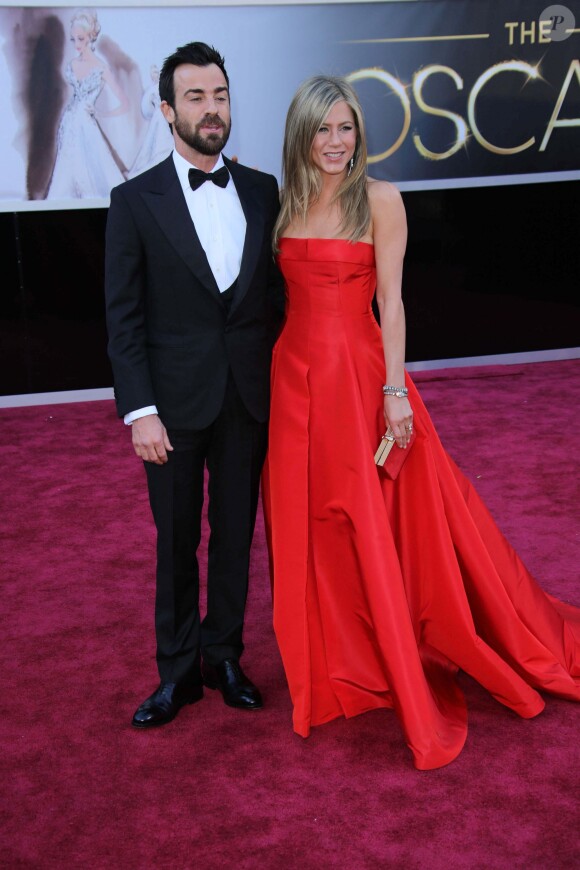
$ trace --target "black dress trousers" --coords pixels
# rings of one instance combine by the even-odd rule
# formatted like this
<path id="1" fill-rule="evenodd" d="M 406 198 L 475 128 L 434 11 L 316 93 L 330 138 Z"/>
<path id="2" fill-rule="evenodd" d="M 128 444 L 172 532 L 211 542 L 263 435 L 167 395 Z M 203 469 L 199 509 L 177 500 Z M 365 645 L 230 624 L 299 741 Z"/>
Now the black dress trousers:
<path id="1" fill-rule="evenodd" d="M 243 650 L 242 633 L 248 583 L 250 551 L 256 516 L 261 471 L 267 447 L 267 422 L 257 422 L 245 408 L 230 372 L 221 411 L 215 421 L 203 430 L 170 430 L 167 435 L 174 449 L 168 453 L 168 462 L 161 466 L 145 462 L 150 502 L 157 530 L 157 579 L 155 615 L 158 667 L 161 681 L 200 684 L 200 652 L 207 662 L 214 665 L 226 658 L 239 659 Z M 201 537 L 201 521 L 204 493 L 205 467 L 208 471 L 208 515 L 210 530 L 208 554 L 207 613 L 201 625 L 199 609 L 199 571 L 197 552 Z"/>

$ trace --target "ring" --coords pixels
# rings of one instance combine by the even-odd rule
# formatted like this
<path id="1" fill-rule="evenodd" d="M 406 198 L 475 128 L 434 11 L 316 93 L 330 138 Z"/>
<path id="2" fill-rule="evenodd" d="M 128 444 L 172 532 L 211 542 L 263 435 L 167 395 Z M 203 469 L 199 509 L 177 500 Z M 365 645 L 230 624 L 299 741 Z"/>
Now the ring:
<path id="1" fill-rule="evenodd" d="M 413 425 L 411 424 L 407 425 L 406 424 L 404 428 L 410 432 L 413 430 Z"/>

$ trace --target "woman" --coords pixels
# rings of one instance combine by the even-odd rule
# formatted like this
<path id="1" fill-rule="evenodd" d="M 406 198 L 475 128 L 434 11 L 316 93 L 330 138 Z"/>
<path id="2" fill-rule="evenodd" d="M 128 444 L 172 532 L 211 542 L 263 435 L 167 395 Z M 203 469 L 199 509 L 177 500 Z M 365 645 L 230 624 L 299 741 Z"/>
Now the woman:
<path id="1" fill-rule="evenodd" d="M 466 738 L 466 708 L 455 679 L 458 668 L 468 672 L 501 702 L 525 718 L 537 715 L 545 706 L 537 688 L 580 701 L 580 611 L 547 597 L 539 588 L 500 533 L 472 486 L 445 453 L 414 385 L 404 371 L 405 322 L 400 288 L 407 227 L 400 195 L 391 184 L 366 178 L 366 142 L 360 106 L 350 85 L 341 78 L 314 77 L 302 85 L 289 108 L 284 145 L 284 193 L 274 241 L 288 290 L 287 320 L 274 350 L 269 454 L 264 489 L 274 576 L 274 624 L 293 700 L 295 732 L 307 737 L 312 725 L 382 707 L 394 707 L 419 770 L 446 765 L 458 755 Z M 374 454 L 386 427 L 390 427 L 406 459 L 395 481 L 374 463 Z M 376 288 L 381 327 L 372 316 L 371 301 Z"/>
<path id="2" fill-rule="evenodd" d="M 107 85 L 119 103 L 113 110 L 101 113 L 102 117 L 113 117 L 124 113 L 128 106 L 128 100 L 117 84 L 108 66 L 95 55 L 95 46 L 100 30 L 97 15 L 87 10 L 81 10 L 75 13 L 71 21 L 71 39 L 78 56 L 68 63 L 65 72 L 65 78 L 72 89 L 72 95 L 64 111 L 58 131 L 56 159 L 46 199 L 66 198 L 108 197 L 113 187 L 125 180 L 121 165 L 99 125 L 95 112 L 95 103 L 103 90 Z"/>

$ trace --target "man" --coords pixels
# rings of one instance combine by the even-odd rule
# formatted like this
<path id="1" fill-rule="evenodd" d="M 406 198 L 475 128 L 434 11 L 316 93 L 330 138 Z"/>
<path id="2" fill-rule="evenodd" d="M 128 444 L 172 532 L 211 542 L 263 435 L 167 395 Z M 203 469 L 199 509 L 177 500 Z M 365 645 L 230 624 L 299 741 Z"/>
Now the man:
<path id="1" fill-rule="evenodd" d="M 112 191 L 106 238 L 106 291 L 109 346 L 118 412 L 131 425 L 133 448 L 145 464 L 151 506 L 157 530 L 157 574 L 155 618 L 160 687 L 136 710 L 132 724 L 143 729 L 171 722 L 182 706 L 202 699 L 204 685 L 221 690 L 226 704 L 251 711 L 262 706 L 261 695 L 239 666 L 251 544 L 256 513 L 260 474 L 266 447 L 271 349 L 283 306 L 283 286 L 271 254 L 271 233 L 279 208 L 276 179 L 221 157 L 231 129 L 229 83 L 222 56 L 204 43 L 192 43 L 180 48 L 164 62 L 159 83 L 162 111 L 173 132 L 175 150 L 166 160 Z M 200 625 L 197 550 L 200 536 L 205 466 L 209 475 L 209 541 L 207 615 Z"/>

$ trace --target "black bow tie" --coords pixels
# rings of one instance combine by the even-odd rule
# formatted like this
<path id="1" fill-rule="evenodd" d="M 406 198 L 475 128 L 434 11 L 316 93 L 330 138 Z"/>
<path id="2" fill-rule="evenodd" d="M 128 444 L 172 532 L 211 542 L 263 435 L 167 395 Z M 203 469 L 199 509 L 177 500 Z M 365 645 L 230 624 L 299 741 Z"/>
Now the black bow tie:
<path id="1" fill-rule="evenodd" d="M 207 173 L 196 168 L 189 169 L 188 176 L 190 187 L 195 191 L 206 181 L 210 181 L 222 188 L 226 187 L 229 181 L 229 172 L 225 165 L 215 172 Z"/>

